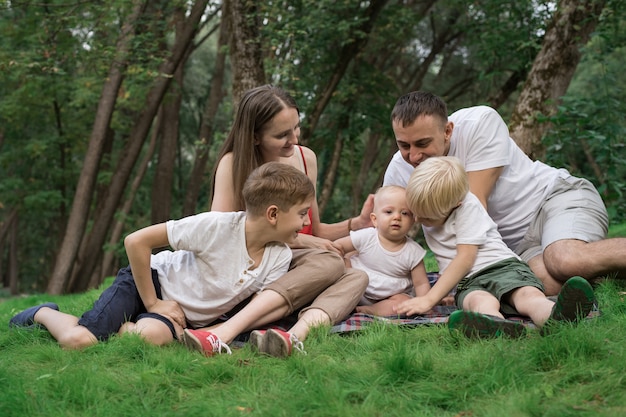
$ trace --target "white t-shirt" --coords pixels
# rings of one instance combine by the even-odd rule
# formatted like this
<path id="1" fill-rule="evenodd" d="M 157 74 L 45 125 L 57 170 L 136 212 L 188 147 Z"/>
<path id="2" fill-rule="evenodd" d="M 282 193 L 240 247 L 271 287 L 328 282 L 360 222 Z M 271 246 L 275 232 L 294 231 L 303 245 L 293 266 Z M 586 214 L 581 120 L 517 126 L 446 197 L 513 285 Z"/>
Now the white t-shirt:
<path id="1" fill-rule="evenodd" d="M 448 155 L 458 157 L 468 172 L 503 166 L 503 170 L 494 187 L 488 201 L 488 213 L 496 223 L 504 241 L 512 250 L 517 247 L 525 234 L 531 221 L 550 193 L 558 177 L 569 177 L 567 170 L 554 168 L 539 161 L 532 161 L 517 145 L 509 135 L 508 129 L 504 121 L 494 109 L 486 106 L 477 106 L 459 110 L 448 117 L 454 126 Z M 384 185 L 400 185 L 405 187 L 413 170 L 412 166 L 402 159 L 398 151 L 391 160 L 384 177 Z"/>
<path id="2" fill-rule="evenodd" d="M 171 220 L 166 223 L 169 242 L 174 251 L 162 251 L 151 257 L 151 267 L 157 270 L 164 300 L 173 300 L 179 303 L 185 314 L 188 322 L 195 327 L 207 325 L 223 314 L 229 311 L 239 303 L 268 285 L 287 272 L 292 256 L 291 251 L 285 243 L 270 243 L 265 248 L 261 263 L 250 271 L 253 261 L 247 253 L 245 234 L 245 212 L 207 212 L 177 220 Z"/>
<path id="3" fill-rule="evenodd" d="M 434 227 L 421 226 L 428 246 L 435 256 L 439 267 L 439 272 L 443 273 L 457 254 L 457 244 L 478 245 L 478 251 L 476 261 L 467 276 L 471 275 L 499 261 L 510 258 L 520 258 L 504 244 L 494 222 L 489 216 L 476 196 L 469 192 L 460 206 L 452 212 L 448 219 L 442 226 Z"/>
<path id="4" fill-rule="evenodd" d="M 426 251 L 416 242 L 407 237 L 405 245 L 400 250 L 393 252 L 384 249 L 380 243 L 377 230 L 372 227 L 350 232 L 352 243 L 358 253 L 350 258 L 352 267 L 365 271 L 369 278 L 369 284 L 364 295 L 368 300 L 381 300 L 400 293 L 412 293 L 413 287 L 411 272 L 424 258 Z"/>

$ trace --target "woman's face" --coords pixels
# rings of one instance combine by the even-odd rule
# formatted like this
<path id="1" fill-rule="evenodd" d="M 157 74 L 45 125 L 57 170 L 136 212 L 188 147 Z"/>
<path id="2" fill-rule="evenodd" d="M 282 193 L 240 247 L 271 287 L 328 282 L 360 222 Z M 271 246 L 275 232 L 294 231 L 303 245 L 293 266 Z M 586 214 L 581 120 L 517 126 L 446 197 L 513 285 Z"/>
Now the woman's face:
<path id="1" fill-rule="evenodd" d="M 259 148 L 264 161 L 265 162 L 280 160 L 278 159 L 292 156 L 294 152 L 294 146 L 298 144 L 298 140 L 300 135 L 300 121 L 298 111 L 294 108 L 284 108 L 269 121 L 262 130 L 257 140 L 256 144 Z"/>

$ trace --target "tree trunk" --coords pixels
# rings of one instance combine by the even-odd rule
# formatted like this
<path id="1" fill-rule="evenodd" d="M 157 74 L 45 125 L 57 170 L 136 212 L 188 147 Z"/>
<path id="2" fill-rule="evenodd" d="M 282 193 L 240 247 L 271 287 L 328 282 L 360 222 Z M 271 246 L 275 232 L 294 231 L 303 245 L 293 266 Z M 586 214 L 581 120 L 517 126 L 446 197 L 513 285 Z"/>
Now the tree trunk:
<path id="1" fill-rule="evenodd" d="M 226 56 L 224 48 L 228 43 L 229 32 L 226 24 L 222 23 L 220 26 L 220 31 L 218 39 L 216 60 L 211 81 L 210 93 L 203 113 L 202 120 L 199 132 L 199 145 L 196 146 L 196 155 L 186 190 L 183 207 L 183 216 L 188 216 L 196 213 L 197 205 L 201 187 L 205 180 L 204 175 L 209 157 L 209 153 L 213 139 L 215 119 L 219 106 L 226 94 L 224 83 Z M 212 190 L 209 190 L 209 195 L 212 196 Z M 210 204 L 209 200 L 209 206 L 204 209 L 209 210 Z"/>
<path id="2" fill-rule="evenodd" d="M 152 185 L 151 224 L 157 224 L 169 220 L 171 215 L 172 195 L 175 168 L 179 137 L 180 111 L 182 100 L 182 90 L 184 74 L 184 64 L 180 64 L 175 72 L 173 81 L 163 102 L 160 114 L 163 120 L 159 122 L 161 138 L 156 169 Z M 176 26 L 177 38 L 182 29 L 181 25 L 184 21 L 184 10 L 177 10 L 173 18 Z M 184 61 L 189 57 L 188 52 Z"/>
<path id="3" fill-rule="evenodd" d="M 233 81 L 232 86 L 233 103 L 239 103 L 241 97 L 245 91 L 266 83 L 259 27 L 260 27 L 257 2 L 252 0 L 225 0 L 223 4 L 223 23 L 227 23 L 227 29 L 230 34 L 230 57 Z"/>
<path id="4" fill-rule="evenodd" d="M 319 196 L 318 201 L 318 209 L 321 217 L 324 212 L 327 204 L 330 201 L 334 187 L 338 169 L 340 164 L 342 150 L 344 141 L 343 132 L 347 129 L 349 121 L 349 117 L 344 114 L 338 124 L 337 134 L 335 138 L 331 161 L 325 172 L 324 179 L 322 186 L 321 192 L 318 193 Z"/>
<path id="5" fill-rule="evenodd" d="M 543 154 L 541 139 L 549 125 L 538 120 L 539 115 L 549 117 L 555 114 L 560 99 L 566 92 L 580 59 L 580 49 L 589 39 L 598 22 L 599 17 L 605 5 L 606 0 L 559 0 L 557 4 L 557 9 L 546 32 L 542 47 L 534 62 L 511 117 L 510 129 L 511 135 L 524 152 L 532 158 L 541 158 Z"/>
<path id="6" fill-rule="evenodd" d="M 183 59 L 190 42 L 192 42 L 197 30 L 200 20 L 204 14 L 208 0 L 199 0 L 193 5 L 180 37 L 176 39 L 172 47 L 170 57 L 159 67 L 159 74 L 165 74 L 156 79 L 146 98 L 146 104 L 131 131 L 126 147 L 111 179 L 108 196 L 102 211 L 95 217 L 93 227 L 84 244 L 85 249 L 81 264 L 75 274 L 76 278 L 75 282 L 88 280 L 97 262 L 98 254 L 101 250 L 116 210 L 119 205 L 130 176 L 138 158 L 155 116 L 177 68 Z"/>
<path id="7" fill-rule="evenodd" d="M 117 52 L 105 81 L 97 109 L 94 124 L 73 201 L 66 229 L 46 292 L 53 294 L 61 294 L 72 272 L 74 263 L 86 228 L 92 198 L 108 128 L 114 110 L 118 92 L 123 80 L 128 53 L 130 49 L 135 25 L 145 9 L 147 2 L 136 0 L 131 15 L 122 27 L 122 31 L 116 47 Z"/>
<path id="8" fill-rule="evenodd" d="M 112 248 L 121 240 L 124 228 L 125 220 L 132 207 L 136 193 L 144 177 L 155 150 L 156 146 L 158 133 L 160 130 L 157 126 L 153 131 L 148 148 L 129 189 L 124 203 L 121 209 L 117 214 L 117 218 L 111 232 L 109 243 L 110 249 L 104 251 L 101 267 L 96 269 L 90 278 L 88 288 L 94 288 L 100 285 L 105 277 L 114 274 L 116 268 L 114 264 L 115 256 Z"/>

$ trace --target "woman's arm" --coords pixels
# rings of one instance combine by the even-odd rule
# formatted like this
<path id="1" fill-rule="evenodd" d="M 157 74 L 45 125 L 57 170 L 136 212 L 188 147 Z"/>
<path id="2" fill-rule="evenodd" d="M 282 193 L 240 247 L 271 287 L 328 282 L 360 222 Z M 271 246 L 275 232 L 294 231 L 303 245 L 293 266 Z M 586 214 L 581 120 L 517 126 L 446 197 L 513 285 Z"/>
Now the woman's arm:
<path id="1" fill-rule="evenodd" d="M 349 230 L 357 230 L 363 228 L 372 226 L 370 214 L 373 210 L 373 194 L 366 199 L 359 216 L 336 223 L 331 224 L 321 223 L 317 199 L 315 199 L 312 205 L 312 221 L 313 235 L 322 238 L 334 241 L 342 237 L 349 235 Z M 317 177 L 318 173 L 317 164 L 317 159 L 315 154 L 310 148 L 302 147 L 307 167 L 307 175 L 316 187 L 317 183 Z"/>
<path id="2" fill-rule="evenodd" d="M 212 211 L 229 212 L 243 210 L 243 207 L 238 207 L 238 199 L 235 195 L 233 177 L 233 164 L 232 153 L 226 153 L 219 162 L 215 174 L 213 194 L 213 197 L 210 209 Z"/>

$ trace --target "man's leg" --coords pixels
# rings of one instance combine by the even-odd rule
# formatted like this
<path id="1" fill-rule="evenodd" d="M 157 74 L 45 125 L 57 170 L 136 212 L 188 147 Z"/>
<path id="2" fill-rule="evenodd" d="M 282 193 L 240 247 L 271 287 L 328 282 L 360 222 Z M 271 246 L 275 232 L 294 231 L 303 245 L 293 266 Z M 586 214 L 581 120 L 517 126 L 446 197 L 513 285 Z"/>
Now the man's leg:
<path id="1" fill-rule="evenodd" d="M 560 240 L 553 243 L 545 249 L 543 259 L 546 269 L 557 281 L 564 282 L 572 276 L 581 276 L 589 280 L 615 272 L 621 272 L 621 278 L 626 270 L 626 238 L 612 238 L 591 242 L 586 242 L 579 240 Z"/>

